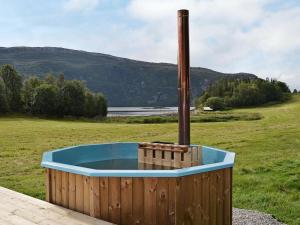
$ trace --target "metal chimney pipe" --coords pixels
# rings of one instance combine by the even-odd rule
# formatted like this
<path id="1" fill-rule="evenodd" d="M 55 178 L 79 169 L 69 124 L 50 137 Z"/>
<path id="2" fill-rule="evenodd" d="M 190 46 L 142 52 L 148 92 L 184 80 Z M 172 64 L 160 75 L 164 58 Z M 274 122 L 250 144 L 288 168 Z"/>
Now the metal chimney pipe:
<path id="1" fill-rule="evenodd" d="M 178 54 L 178 103 L 179 125 L 179 145 L 190 145 L 190 67 L 189 44 L 189 11 L 184 9 L 181 10 L 178 10 L 178 47 L 179 45 Z"/>

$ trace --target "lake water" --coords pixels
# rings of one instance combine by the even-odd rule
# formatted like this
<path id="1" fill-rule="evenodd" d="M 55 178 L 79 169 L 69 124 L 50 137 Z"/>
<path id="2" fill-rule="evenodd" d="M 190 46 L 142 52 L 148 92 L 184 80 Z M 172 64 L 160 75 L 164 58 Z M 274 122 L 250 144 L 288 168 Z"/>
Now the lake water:
<path id="1" fill-rule="evenodd" d="M 171 170 L 176 168 L 155 165 L 142 163 L 138 163 L 138 159 L 114 159 L 112 160 L 106 160 L 91 162 L 79 164 L 77 166 L 93 169 L 102 170 Z"/>
<path id="2" fill-rule="evenodd" d="M 108 117 L 125 116 L 144 116 L 163 115 L 174 114 L 178 113 L 178 107 L 163 107 L 159 108 L 155 107 L 108 107 Z M 195 109 L 195 107 L 191 107 L 190 109 L 191 111 Z"/>

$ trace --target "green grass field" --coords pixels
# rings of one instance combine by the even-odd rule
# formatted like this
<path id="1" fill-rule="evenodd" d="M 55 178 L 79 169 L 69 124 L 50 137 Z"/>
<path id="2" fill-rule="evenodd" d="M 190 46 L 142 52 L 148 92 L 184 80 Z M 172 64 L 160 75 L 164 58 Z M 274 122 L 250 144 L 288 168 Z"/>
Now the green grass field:
<path id="1" fill-rule="evenodd" d="M 278 219 L 291 225 L 300 225 L 300 95 L 294 97 L 288 102 L 283 104 L 249 109 L 242 109 L 230 111 L 232 113 L 259 113 L 263 118 L 259 120 L 218 122 L 210 123 L 192 123 L 191 139 L 193 143 L 213 146 L 237 152 L 236 163 L 234 170 L 234 207 L 258 210 L 272 214 Z M 177 123 L 147 124 L 103 123 L 76 121 L 63 121 L 11 116 L 0 118 L 0 185 L 39 198 L 44 199 L 44 179 L 43 170 L 40 166 L 41 156 L 44 151 L 71 145 L 87 143 L 96 143 L 118 141 L 177 141 Z"/>

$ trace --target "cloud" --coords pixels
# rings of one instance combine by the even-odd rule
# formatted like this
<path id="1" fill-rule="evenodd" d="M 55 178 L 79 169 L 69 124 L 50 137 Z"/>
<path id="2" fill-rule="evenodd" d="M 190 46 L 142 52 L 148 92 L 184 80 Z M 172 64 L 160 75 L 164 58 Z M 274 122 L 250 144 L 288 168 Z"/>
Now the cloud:
<path id="1" fill-rule="evenodd" d="M 190 41 L 191 65 L 208 68 L 223 72 L 251 72 L 263 77 L 273 77 L 288 82 L 291 88 L 300 88 L 300 2 L 293 0 L 184 0 L 177 1 L 171 0 L 59 0 L 47 1 L 42 5 L 33 0 L 17 2 L 11 1 L 4 5 L 4 9 L 0 18 L 0 25 L 2 25 L 0 45 L 5 46 L 25 45 L 36 46 L 57 46 L 105 53 L 139 60 L 176 63 L 177 59 L 177 9 L 186 8 L 190 10 Z M 24 11 L 24 6 L 31 10 Z"/>
<path id="2" fill-rule="evenodd" d="M 289 83 L 291 87 L 300 87 L 300 66 L 298 62 L 300 58 L 300 5 L 287 4 L 282 0 L 282 7 L 279 0 L 216 0 L 212 1 L 206 0 L 183 0 L 179 1 L 165 0 L 131 0 L 127 9 L 132 18 L 143 22 L 143 26 L 135 31 L 139 33 L 140 43 L 145 42 L 144 46 L 140 46 L 138 51 L 133 50 L 131 54 L 135 58 L 153 61 L 166 61 L 176 63 L 177 49 L 176 10 L 182 8 L 190 9 L 190 39 L 191 65 L 206 67 L 225 72 L 251 72 L 263 77 L 273 77 L 278 78 Z M 276 4 L 276 11 L 270 6 Z"/>
<path id="3" fill-rule="evenodd" d="M 76 11 L 74 12 L 83 11 L 88 11 L 94 9 L 99 5 L 100 1 L 101 0 L 67 0 L 63 5 L 64 9 L 68 11 Z"/>

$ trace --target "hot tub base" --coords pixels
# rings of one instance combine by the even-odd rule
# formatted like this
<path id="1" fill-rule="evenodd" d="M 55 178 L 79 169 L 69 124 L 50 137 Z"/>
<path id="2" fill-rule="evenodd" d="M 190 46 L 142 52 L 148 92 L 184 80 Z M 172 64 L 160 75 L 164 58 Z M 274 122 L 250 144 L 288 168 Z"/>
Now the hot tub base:
<path id="1" fill-rule="evenodd" d="M 232 167 L 213 171 L 178 177 L 99 177 L 85 176 L 47 168 L 46 171 L 46 200 L 52 203 L 98 218 L 120 225 L 190 225 L 232 225 Z"/>

